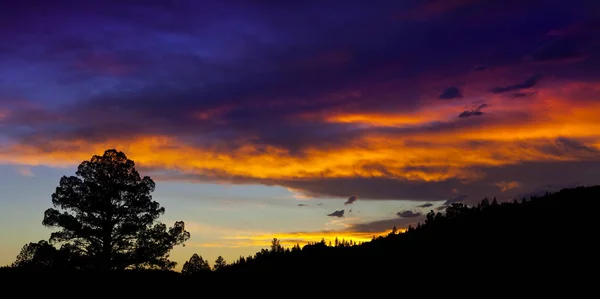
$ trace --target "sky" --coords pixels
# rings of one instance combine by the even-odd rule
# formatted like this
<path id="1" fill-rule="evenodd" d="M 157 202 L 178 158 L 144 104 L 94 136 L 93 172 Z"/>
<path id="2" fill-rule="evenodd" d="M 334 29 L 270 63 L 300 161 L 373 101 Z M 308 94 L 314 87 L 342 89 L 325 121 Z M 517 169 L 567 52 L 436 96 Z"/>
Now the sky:
<path id="1" fill-rule="evenodd" d="M 0 14 L 0 265 L 11 263 L 25 243 L 49 238 L 51 230 L 42 226 L 43 211 L 51 206 L 51 196 L 63 175 L 73 175 L 79 163 L 112 148 L 125 152 L 143 176 L 148 175 L 158 183 L 153 197 L 167 210 L 160 220 L 169 225 L 182 219 L 192 236 L 185 246 L 174 249 L 171 256 L 180 266 L 195 252 L 212 262 L 221 254 L 229 262 L 268 247 L 273 236 L 288 246 L 337 237 L 364 242 L 395 227 L 403 229 L 422 221 L 426 213 L 454 202 L 475 203 L 485 197 L 509 200 L 537 193 L 600 183 L 600 2 L 596 0 L 567 1 L 549 0 L 491 0 L 271 1 L 267 0 L 177 1 L 105 0 L 76 1 L 4 0 Z"/>

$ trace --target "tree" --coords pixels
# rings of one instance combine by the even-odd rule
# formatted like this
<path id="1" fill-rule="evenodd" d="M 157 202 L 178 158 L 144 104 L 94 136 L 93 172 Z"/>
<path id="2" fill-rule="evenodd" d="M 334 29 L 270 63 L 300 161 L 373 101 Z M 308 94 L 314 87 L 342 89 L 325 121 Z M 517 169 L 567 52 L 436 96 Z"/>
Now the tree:
<path id="1" fill-rule="evenodd" d="M 27 244 L 23 246 L 15 261 L 12 265 L 12 267 L 53 267 L 56 260 L 57 252 L 56 248 L 51 245 L 46 241 L 42 240 L 37 243 L 32 242 Z"/>
<path id="2" fill-rule="evenodd" d="M 432 223 L 435 219 L 435 215 L 436 215 L 434 211 L 433 210 L 429 210 L 431 211 L 426 215 L 426 219 L 425 223 L 430 224 L 428 223 Z"/>
<path id="3" fill-rule="evenodd" d="M 23 246 L 15 261 L 11 265 L 12 267 L 43 268 L 85 268 L 85 263 L 81 261 L 81 257 L 77 251 L 69 244 L 63 244 L 59 250 L 44 240 L 41 240 L 36 243 L 31 242 Z"/>
<path id="4" fill-rule="evenodd" d="M 292 247 L 292 252 L 296 252 L 301 251 L 301 247 L 300 247 L 299 243 L 295 243 L 297 244 Z"/>
<path id="5" fill-rule="evenodd" d="M 135 163 L 127 158 L 124 153 L 110 148 L 102 156 L 94 155 L 90 161 L 84 161 L 79 165 L 75 176 L 62 176 L 60 183 L 52 197 L 53 208 L 47 209 L 44 214 L 43 226 L 61 228 L 51 234 L 50 241 L 54 243 L 63 243 L 87 258 L 87 263 L 98 269 L 107 270 L 131 268 L 153 268 L 170 269 L 176 264 L 168 259 L 170 250 L 177 245 L 184 245 L 191 235 L 185 229 L 184 222 L 178 221 L 170 228 L 156 220 L 166 210 L 153 200 L 151 194 L 155 189 L 155 182 L 148 176 L 141 177 L 135 168 Z"/>
<path id="6" fill-rule="evenodd" d="M 446 218 L 455 218 L 459 217 L 462 213 L 468 212 L 468 208 L 465 204 L 461 203 L 452 203 L 451 205 L 446 208 Z"/>
<path id="7" fill-rule="evenodd" d="M 271 252 L 274 253 L 280 253 L 284 251 L 284 249 L 281 245 L 279 240 L 277 238 L 273 238 L 271 244 Z"/>
<path id="8" fill-rule="evenodd" d="M 185 262 L 181 272 L 183 273 L 181 274 L 189 275 L 199 273 L 205 271 L 211 271 L 210 264 L 209 266 L 208 261 L 205 261 L 202 257 L 195 253 L 194 253 L 191 258 L 190 257 L 189 261 Z"/>
<path id="9" fill-rule="evenodd" d="M 222 256 L 218 256 L 218 257 L 215 261 L 213 268 L 216 271 L 223 269 L 227 264 L 223 257 Z"/>

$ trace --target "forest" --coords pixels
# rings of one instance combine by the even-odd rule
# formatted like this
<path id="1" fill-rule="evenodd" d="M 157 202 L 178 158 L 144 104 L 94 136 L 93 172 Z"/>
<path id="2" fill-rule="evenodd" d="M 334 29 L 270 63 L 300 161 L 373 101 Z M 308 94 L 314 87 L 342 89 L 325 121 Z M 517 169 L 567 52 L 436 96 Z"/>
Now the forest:
<path id="1" fill-rule="evenodd" d="M 47 239 L 26 244 L 11 266 L 0 268 L 2 279 L 26 279 L 81 278 L 93 275 L 109 275 L 116 283 L 129 284 L 132 279 L 168 279 L 190 283 L 248 280 L 258 275 L 277 281 L 286 281 L 291 285 L 298 283 L 318 284 L 321 279 L 338 280 L 348 283 L 353 280 L 391 279 L 406 282 L 437 278 L 443 281 L 471 281 L 485 277 L 571 277 L 595 269 L 597 250 L 597 214 L 600 197 L 600 186 L 583 186 L 563 189 L 557 192 L 500 202 L 495 198 L 484 198 L 476 205 L 454 203 L 443 210 L 428 212 L 425 222 L 402 230 L 394 228 L 391 233 L 360 244 L 340 240 L 330 244 L 321 242 L 284 248 L 274 236 L 271 246 L 249 256 L 228 263 L 221 258 L 211 264 L 195 253 L 184 265 L 181 272 L 172 271 L 176 263 L 169 260 L 169 252 L 174 246 L 183 245 L 190 236 L 181 220 L 169 228 L 157 220 L 165 210 L 149 196 L 156 184 L 148 177 L 141 177 L 130 160 L 121 151 L 107 150 L 103 156 L 96 156 L 80 165 L 75 176 L 62 178 L 52 198 L 53 207 L 44 212 L 44 226 L 60 228 Z"/>

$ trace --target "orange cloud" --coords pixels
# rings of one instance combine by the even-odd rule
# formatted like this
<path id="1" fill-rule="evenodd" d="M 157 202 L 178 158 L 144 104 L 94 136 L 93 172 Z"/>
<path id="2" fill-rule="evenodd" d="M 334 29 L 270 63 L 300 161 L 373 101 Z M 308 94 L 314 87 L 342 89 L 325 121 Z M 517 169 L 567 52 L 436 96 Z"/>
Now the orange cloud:
<path id="1" fill-rule="evenodd" d="M 516 181 L 505 182 L 503 181 L 504 182 L 499 182 L 495 184 L 502 192 L 516 188 L 520 187 L 520 183 Z"/>
<path id="2" fill-rule="evenodd" d="M 116 148 L 123 151 L 141 166 L 175 170 L 216 178 L 239 177 L 258 179 L 290 179 L 380 177 L 425 181 L 439 181 L 454 178 L 472 182 L 484 175 L 472 169 L 478 166 L 500 166 L 529 161 L 573 161 L 599 158 L 596 151 L 600 149 L 600 120 L 596 117 L 600 109 L 600 102 L 587 101 L 585 105 L 574 105 L 574 101 L 567 97 L 576 87 L 566 86 L 558 91 L 540 91 L 538 98 L 523 106 L 505 104 L 500 100 L 494 101 L 486 115 L 465 119 L 457 119 L 456 112 L 463 108 L 424 106 L 420 112 L 400 113 L 395 117 L 389 115 L 336 115 L 325 117 L 329 121 L 367 123 L 376 126 L 410 126 L 406 131 L 375 130 L 356 138 L 337 148 L 326 148 L 315 146 L 305 147 L 301 156 L 281 147 L 267 146 L 257 147 L 250 143 L 229 151 L 215 148 L 194 146 L 182 143 L 176 137 L 164 136 L 140 136 L 129 139 L 117 139 L 106 142 L 94 142 L 82 140 L 70 141 L 59 140 L 49 141 L 53 151 L 47 151 L 25 144 L 17 144 L 0 150 L 0 162 L 29 165 L 48 165 L 55 166 L 74 165 L 109 148 Z M 412 125 L 453 117 L 454 124 L 438 129 L 422 129 Z M 561 137 L 571 138 L 582 144 L 570 147 L 565 143 L 556 142 Z M 485 120 L 475 125 L 468 125 L 469 120 Z"/>
<path id="3" fill-rule="evenodd" d="M 437 121 L 449 120 L 455 117 L 461 110 L 451 106 L 447 106 L 443 107 L 437 107 L 425 108 L 416 112 L 410 113 L 392 113 L 364 114 L 356 113 L 352 114 L 342 113 L 335 113 L 324 117 L 325 121 L 335 123 L 355 123 L 373 126 L 395 126 L 393 127 L 416 125 Z"/>

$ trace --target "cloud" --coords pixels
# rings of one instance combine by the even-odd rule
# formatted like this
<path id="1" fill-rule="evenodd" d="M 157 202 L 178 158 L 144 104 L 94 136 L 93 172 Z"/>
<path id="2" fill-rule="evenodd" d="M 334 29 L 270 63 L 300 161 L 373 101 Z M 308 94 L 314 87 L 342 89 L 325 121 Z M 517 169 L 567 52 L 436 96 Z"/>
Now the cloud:
<path id="1" fill-rule="evenodd" d="M 309 200 L 313 198 L 315 198 L 302 190 L 301 190 L 290 188 L 288 186 L 287 190 L 293 194 L 292 197 L 299 200 Z"/>
<path id="2" fill-rule="evenodd" d="M 348 231 L 366 233 L 370 232 L 374 234 L 381 235 L 381 232 L 387 232 L 391 231 L 394 226 L 401 230 L 408 228 L 409 225 L 416 226 L 420 221 L 421 223 L 425 220 L 423 215 L 415 217 L 409 218 L 401 218 L 399 217 L 391 219 L 375 220 L 377 221 L 368 222 L 353 224 L 347 229 Z"/>
<path id="3" fill-rule="evenodd" d="M 484 114 L 483 110 L 482 112 L 481 110 L 487 107 L 488 107 L 488 105 L 484 103 L 485 104 L 481 104 L 469 110 L 466 110 L 462 112 L 457 116 L 460 118 L 465 118 L 473 116 L 479 116 Z"/>
<path id="4" fill-rule="evenodd" d="M 344 214 L 345 210 L 337 210 L 329 214 L 327 214 L 327 216 L 334 217 L 344 217 Z"/>
<path id="5" fill-rule="evenodd" d="M 297 206 L 302 206 L 300 207 L 309 206 L 306 204 L 297 204 Z"/>
<path id="6" fill-rule="evenodd" d="M 478 64 L 480 65 L 475 65 L 472 69 L 472 71 L 484 71 L 488 69 L 489 68 L 485 65 Z"/>
<path id="7" fill-rule="evenodd" d="M 506 182 L 502 181 L 495 184 L 499 189 L 503 192 L 516 188 L 520 187 L 520 183 L 515 181 Z"/>
<path id="8" fill-rule="evenodd" d="M 445 89 L 439 96 L 440 99 L 450 99 L 461 98 L 463 97 L 459 88 L 455 86 L 453 86 Z"/>
<path id="9" fill-rule="evenodd" d="M 448 206 L 454 203 L 456 203 L 464 201 L 469 196 L 466 194 L 460 194 L 462 195 L 453 196 L 449 199 L 444 202 L 442 206 Z"/>
<path id="10" fill-rule="evenodd" d="M 398 212 L 397 215 L 402 218 L 412 218 L 417 217 L 422 215 L 422 213 L 420 212 L 414 212 L 409 210 L 405 210 L 405 211 Z"/>
<path id="11" fill-rule="evenodd" d="M 496 93 L 503 93 L 515 91 L 519 91 L 524 89 L 528 89 L 534 87 L 542 77 L 541 75 L 537 74 L 530 77 L 524 81 L 520 83 L 510 85 L 502 87 L 497 87 L 492 89 L 491 92 Z"/>
<path id="12" fill-rule="evenodd" d="M 562 28 L 557 28 L 549 31 L 542 43 L 529 54 L 524 57 L 524 61 L 539 64 L 567 64 L 580 62 L 586 60 L 590 57 L 590 50 L 594 47 L 598 25 L 597 21 L 586 21 L 573 23 Z"/>
<path id="13" fill-rule="evenodd" d="M 357 199 L 358 201 L 358 196 L 354 195 L 352 196 L 350 196 L 344 204 L 344 205 L 353 204 Z"/>
<path id="14" fill-rule="evenodd" d="M 527 58 L 537 63 L 545 63 L 568 62 L 577 62 L 585 60 L 588 56 L 582 50 L 578 49 L 574 43 L 564 38 L 556 38 L 543 45 Z"/>
<path id="15" fill-rule="evenodd" d="M 161 181 L 215 182 L 233 184 L 259 184 L 288 187 L 296 199 L 326 196 L 345 198 L 350 194 L 360 194 L 362 200 L 395 200 L 446 201 L 457 188 L 473 202 L 496 191 L 505 197 L 561 182 L 552 167 L 566 167 L 573 183 L 598 178 L 592 166 L 599 162 L 600 126 L 596 117 L 600 111 L 600 63 L 586 11 L 598 11 L 591 1 L 579 6 L 564 4 L 534 7 L 526 1 L 507 6 L 500 1 L 437 1 L 425 4 L 402 1 L 381 1 L 374 5 L 348 1 L 302 2 L 292 5 L 267 5 L 257 2 L 217 2 L 201 5 L 187 0 L 176 6 L 123 2 L 107 6 L 99 2 L 71 5 L 58 1 L 42 19 L 19 6 L 0 12 L 8 30 L 2 30 L 4 42 L 0 47 L 0 111 L 10 111 L 1 115 L 0 163 L 18 165 L 73 166 L 111 147 L 124 151 L 142 171 Z M 532 53 L 535 61 L 549 61 L 561 55 L 541 55 L 550 47 L 560 49 L 563 42 L 586 54 L 586 63 L 538 64 L 514 59 Z M 521 187 L 500 192 L 495 183 L 518 181 Z M 539 84 L 538 72 L 545 74 L 548 84 Z M 551 20 L 524 24 L 522 18 Z M 576 22 L 583 22 L 582 29 L 567 29 Z M 80 22 L 82 17 L 103 22 Z M 453 100 L 439 101 L 440 95 Z"/>
<path id="16" fill-rule="evenodd" d="M 431 207 L 434 205 L 431 203 L 427 203 L 420 205 L 419 205 L 415 207 L 422 208 L 426 208 Z"/>
<path id="17" fill-rule="evenodd" d="M 25 166 L 16 166 L 16 170 L 19 171 L 17 172 L 23 176 L 30 177 L 34 177 L 35 175 L 32 170 L 31 167 Z"/>

